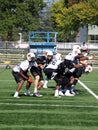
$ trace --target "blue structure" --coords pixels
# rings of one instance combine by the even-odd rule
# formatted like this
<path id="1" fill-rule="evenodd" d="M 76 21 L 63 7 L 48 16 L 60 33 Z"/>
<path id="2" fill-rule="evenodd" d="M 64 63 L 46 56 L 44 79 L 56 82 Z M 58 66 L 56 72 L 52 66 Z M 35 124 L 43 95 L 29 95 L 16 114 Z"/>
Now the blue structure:
<path id="1" fill-rule="evenodd" d="M 37 54 L 41 54 L 47 50 L 52 50 L 50 51 L 55 52 L 57 41 L 57 32 L 30 32 L 29 35 L 29 42 L 30 52 L 33 52 Z"/>

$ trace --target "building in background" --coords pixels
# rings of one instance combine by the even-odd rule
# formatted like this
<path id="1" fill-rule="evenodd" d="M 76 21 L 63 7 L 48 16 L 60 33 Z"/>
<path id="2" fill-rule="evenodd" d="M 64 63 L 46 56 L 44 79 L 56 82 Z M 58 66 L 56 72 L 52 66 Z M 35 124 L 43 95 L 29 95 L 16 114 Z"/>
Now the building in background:
<path id="1" fill-rule="evenodd" d="M 97 43 L 98 45 L 98 26 L 94 25 L 90 26 L 88 26 L 88 43 Z"/>
<path id="2" fill-rule="evenodd" d="M 97 44 L 96 43 L 98 44 L 98 27 L 95 25 L 87 25 L 89 26 L 85 25 L 81 27 L 80 26 L 79 31 L 76 37 L 76 43 L 82 44 L 81 43 L 85 42 L 89 44 L 95 44 L 93 43 Z M 45 7 L 43 11 L 44 11 L 44 15 L 46 11 L 47 14 L 48 9 L 51 7 L 52 3 L 57 1 L 59 0 L 44 0 L 45 3 L 46 1 L 47 7 Z"/>
<path id="3" fill-rule="evenodd" d="M 79 31 L 76 37 L 76 42 L 82 44 L 80 43 L 87 42 L 89 44 L 96 44 L 97 43 L 98 45 L 98 26 L 94 25 L 89 25 L 87 26 L 83 26 L 79 28 Z"/>
<path id="4" fill-rule="evenodd" d="M 85 24 L 83 27 L 82 25 L 79 29 L 79 31 L 76 37 L 76 43 L 80 43 L 80 44 L 84 42 L 88 42 L 88 28 Z"/>

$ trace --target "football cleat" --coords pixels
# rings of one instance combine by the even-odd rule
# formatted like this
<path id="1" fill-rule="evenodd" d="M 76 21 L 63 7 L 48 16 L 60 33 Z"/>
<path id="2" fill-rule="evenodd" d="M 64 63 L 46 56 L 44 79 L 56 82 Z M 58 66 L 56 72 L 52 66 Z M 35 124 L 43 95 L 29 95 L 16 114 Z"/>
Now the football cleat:
<path id="1" fill-rule="evenodd" d="M 30 96 L 30 91 L 28 91 L 26 90 L 24 94 L 26 96 Z"/>
<path id="2" fill-rule="evenodd" d="M 59 98 L 60 98 L 62 97 L 58 95 L 54 95 L 54 97 Z"/>
<path id="3" fill-rule="evenodd" d="M 41 97 L 44 96 L 38 93 L 34 93 L 33 96 L 34 97 Z"/>
<path id="4" fill-rule="evenodd" d="M 43 87 L 44 88 L 48 88 L 45 84 Z"/>
<path id="5" fill-rule="evenodd" d="M 75 95 L 77 94 L 73 91 L 69 92 L 74 95 Z"/>
<path id="6" fill-rule="evenodd" d="M 68 89 L 65 93 L 65 96 L 74 96 L 74 95 L 73 93 L 72 95 Z"/>
<path id="7" fill-rule="evenodd" d="M 21 98 L 18 96 L 12 96 L 15 98 Z"/>
<path id="8" fill-rule="evenodd" d="M 59 96 L 64 96 L 63 92 L 61 91 L 59 91 Z"/>

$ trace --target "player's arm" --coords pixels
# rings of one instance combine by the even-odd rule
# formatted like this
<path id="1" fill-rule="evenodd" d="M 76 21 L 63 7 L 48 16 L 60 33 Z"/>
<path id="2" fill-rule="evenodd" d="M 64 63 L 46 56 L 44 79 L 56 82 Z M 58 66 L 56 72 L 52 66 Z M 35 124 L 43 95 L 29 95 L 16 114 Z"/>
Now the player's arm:
<path id="1" fill-rule="evenodd" d="M 24 75 L 24 72 L 21 68 L 19 73 L 24 79 L 28 80 L 28 76 Z"/>
<path id="2" fill-rule="evenodd" d="M 84 66 L 81 64 L 73 64 L 74 68 L 82 68 Z"/>

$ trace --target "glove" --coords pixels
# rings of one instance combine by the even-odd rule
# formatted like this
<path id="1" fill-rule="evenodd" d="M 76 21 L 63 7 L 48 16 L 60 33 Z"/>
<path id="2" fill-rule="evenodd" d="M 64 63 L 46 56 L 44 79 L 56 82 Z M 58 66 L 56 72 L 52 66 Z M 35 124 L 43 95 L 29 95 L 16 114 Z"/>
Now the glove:
<path id="1" fill-rule="evenodd" d="M 28 80 L 29 83 L 32 83 L 33 81 L 31 77 L 29 77 Z"/>

